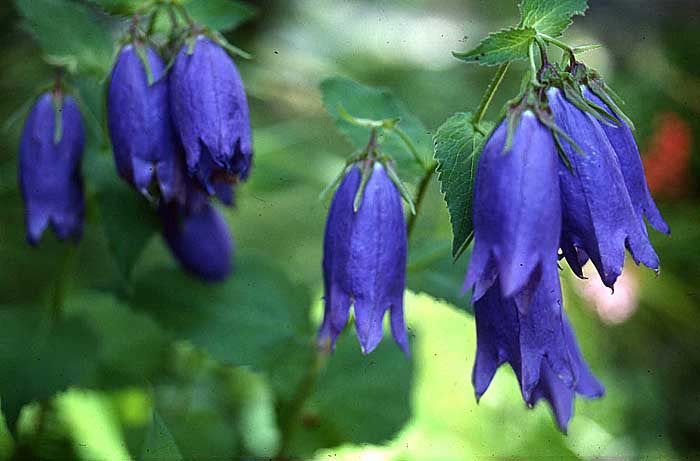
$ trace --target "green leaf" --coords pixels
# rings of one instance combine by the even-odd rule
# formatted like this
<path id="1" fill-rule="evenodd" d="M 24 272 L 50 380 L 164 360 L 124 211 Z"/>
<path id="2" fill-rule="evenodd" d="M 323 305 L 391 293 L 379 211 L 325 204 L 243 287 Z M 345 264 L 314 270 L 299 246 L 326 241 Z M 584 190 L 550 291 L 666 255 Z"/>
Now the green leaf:
<path id="1" fill-rule="evenodd" d="M 102 77 L 108 74 L 112 62 L 113 47 L 109 31 L 110 26 L 105 18 L 98 19 L 87 7 L 77 2 L 62 0 L 15 0 L 16 8 L 24 18 L 23 26 L 33 35 L 45 54 L 51 61 L 64 63 L 70 67 L 75 65 L 80 72 L 88 72 Z"/>
<path id="2" fill-rule="evenodd" d="M 481 41 L 478 46 L 470 51 L 463 53 L 452 52 L 455 57 L 466 62 L 476 62 L 483 65 L 496 65 L 509 61 L 528 58 L 529 46 L 537 34 L 536 29 L 526 26 L 506 29 L 491 34 Z"/>
<path id="3" fill-rule="evenodd" d="M 427 129 L 419 119 L 408 111 L 403 104 L 388 90 L 366 86 L 352 80 L 340 77 L 331 77 L 323 80 L 320 87 L 323 95 L 323 104 L 327 111 L 336 121 L 336 125 L 355 148 L 363 149 L 368 143 L 370 132 L 366 127 L 357 126 L 345 119 L 338 109 L 340 107 L 351 116 L 357 119 L 382 120 L 401 119 L 398 124 L 415 146 L 419 156 L 427 162 L 431 154 L 431 138 Z M 395 132 L 381 129 L 377 132 L 385 136 L 382 146 L 382 152 L 392 156 L 397 162 L 400 174 L 407 179 L 415 179 L 423 170 L 416 162 L 399 136 Z"/>
<path id="4" fill-rule="evenodd" d="M 451 246 L 449 242 L 437 240 L 421 241 L 418 246 L 411 248 L 407 265 L 407 275 L 406 284 L 409 289 L 417 293 L 424 292 L 437 299 L 446 301 L 454 306 L 471 313 L 472 307 L 469 301 L 469 296 L 461 292 L 466 270 L 466 264 L 464 260 L 457 262 L 448 257 L 450 253 Z"/>
<path id="5" fill-rule="evenodd" d="M 181 461 L 183 458 L 172 435 L 158 412 L 154 408 L 152 416 L 152 420 L 147 430 L 142 450 L 140 461 L 158 461 L 162 460 L 177 461 Z"/>
<path id="6" fill-rule="evenodd" d="M 111 252 L 120 271 L 127 281 L 132 270 L 143 250 L 153 235 L 159 230 L 160 226 L 152 206 L 136 191 L 132 189 L 123 181 L 117 177 L 114 167 L 104 155 L 102 166 L 111 172 L 98 187 L 97 200 L 101 223 Z"/>
<path id="7" fill-rule="evenodd" d="M 411 414 L 410 394 L 412 377 L 412 364 L 388 336 L 369 356 L 362 355 L 355 334 L 348 329 L 339 339 L 334 352 L 328 359 L 327 365 L 318 378 L 313 393 L 304 406 L 300 415 L 301 421 L 293 436 L 290 452 L 303 458 L 312 449 L 335 446 L 344 443 L 378 444 L 389 440 L 400 430 L 409 419 Z"/>
<path id="8" fill-rule="evenodd" d="M 78 318 L 90 327 L 99 340 L 97 351 L 99 364 L 98 369 L 97 384 L 104 388 L 113 388 L 117 386 L 142 385 L 154 378 L 163 370 L 163 364 L 169 350 L 170 340 L 154 321 L 144 314 L 136 312 L 109 295 L 93 291 L 88 291 L 65 301 L 64 312 L 73 318 Z"/>
<path id="9" fill-rule="evenodd" d="M 588 5 L 586 0 L 522 0 L 519 6 L 522 18 L 521 23 L 522 26 L 528 26 L 534 29 L 539 33 L 555 37 L 559 36 L 571 25 L 573 16 L 578 15 L 583 15 L 587 9 Z"/>
<path id="10" fill-rule="evenodd" d="M 454 258 L 458 257 L 471 240 L 473 229 L 473 219 L 472 214 L 474 181 L 481 147 L 484 141 L 484 136 L 473 128 L 472 113 L 457 113 L 451 117 L 438 129 L 434 138 L 435 146 L 435 158 L 438 163 L 437 170 L 442 192 L 449 210 L 453 234 L 453 241 L 452 254 Z M 483 123 L 479 131 L 484 133 L 488 132 L 492 126 Z"/>
<path id="11" fill-rule="evenodd" d="M 163 326 L 179 338 L 188 340 L 207 351 L 216 359 L 225 364 L 248 365 L 258 369 L 275 347 L 287 341 L 310 337 L 311 330 L 307 312 L 311 302 L 307 291 L 291 282 L 285 273 L 271 263 L 249 254 L 238 254 L 233 275 L 221 284 L 209 284 L 196 280 L 177 269 L 156 268 L 134 281 L 134 294 L 131 304 L 147 312 Z"/>
<path id="12" fill-rule="evenodd" d="M 96 369 L 97 338 L 86 324 L 81 319 L 69 318 L 61 319 L 51 322 L 45 312 L 24 307 L 0 307 L 0 368 L 4 376 L 0 380 L 0 395 L 2 395 L 2 408 L 10 427 L 14 429 L 21 407 L 32 401 L 47 399 L 57 392 L 71 386 L 78 386 L 91 380 Z"/>
<path id="13" fill-rule="evenodd" d="M 189 0 L 185 5 L 187 10 L 194 20 L 199 23 L 212 29 L 223 32 L 233 30 L 241 24 L 251 19 L 256 13 L 256 9 L 248 4 L 242 2 L 231 0 Z"/>

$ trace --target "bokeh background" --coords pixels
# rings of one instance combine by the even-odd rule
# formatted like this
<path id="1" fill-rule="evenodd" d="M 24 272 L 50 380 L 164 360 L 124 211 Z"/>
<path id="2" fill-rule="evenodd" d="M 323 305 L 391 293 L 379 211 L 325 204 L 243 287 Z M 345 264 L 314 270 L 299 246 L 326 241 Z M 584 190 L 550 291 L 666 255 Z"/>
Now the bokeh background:
<path id="1" fill-rule="evenodd" d="M 568 268 L 563 271 L 565 302 L 586 358 L 608 390 L 603 400 L 579 401 L 567 437 L 558 432 L 546 404 L 529 411 L 521 400 L 513 373 L 504 367 L 478 406 L 469 380 L 475 352 L 475 328 L 467 300 L 458 296 L 467 257 L 452 265 L 449 254 L 451 236 L 446 207 L 433 177 L 412 242 L 406 308 L 412 343 L 411 360 L 405 359 L 388 337 L 375 353 L 363 358 L 352 332 L 347 330 L 335 354 L 326 360 L 313 356 L 313 338 L 320 314 L 322 291 L 320 265 L 324 221 L 328 203 L 317 198 L 353 150 L 323 108 L 319 84 L 324 77 L 345 76 L 367 85 L 389 88 L 432 133 L 450 114 L 474 109 L 494 70 L 462 63 L 451 57 L 451 50 L 466 50 L 489 32 L 517 22 L 516 2 L 507 0 L 251 1 L 255 16 L 226 36 L 255 57 L 237 62 L 248 91 L 255 142 L 255 167 L 250 181 L 238 188 L 236 208 L 224 211 L 236 240 L 235 274 L 223 285 L 205 285 L 183 274 L 164 246 L 147 204 L 118 182 L 108 147 L 97 136 L 87 148 L 83 167 L 89 199 L 85 237 L 74 251 L 47 234 L 37 249 L 24 242 L 23 209 L 16 182 L 17 148 L 23 117 L 0 132 L 0 400 L 8 423 L 0 425 L 0 459 L 235 459 L 282 456 L 301 459 L 421 460 L 546 457 L 589 459 L 602 456 L 694 459 L 700 457 L 700 277 L 700 6 L 694 1 L 591 1 L 588 14 L 577 19 L 565 37 L 572 44 L 601 43 L 604 47 L 583 55 L 584 62 L 599 70 L 627 104 L 624 109 L 634 121 L 650 187 L 673 235 L 650 235 L 663 264 L 659 276 L 629 261 L 613 295 L 595 280 L 575 280 Z M 53 73 L 11 1 L 0 6 L 0 120 L 9 120 Z M 95 111 L 85 123 L 101 130 L 100 80 L 80 83 L 81 95 Z M 500 105 L 515 95 L 525 64 L 512 66 L 488 116 L 493 120 Z M 95 7 L 99 28 L 113 26 Z M 61 307 L 60 323 L 50 325 L 57 304 Z"/>

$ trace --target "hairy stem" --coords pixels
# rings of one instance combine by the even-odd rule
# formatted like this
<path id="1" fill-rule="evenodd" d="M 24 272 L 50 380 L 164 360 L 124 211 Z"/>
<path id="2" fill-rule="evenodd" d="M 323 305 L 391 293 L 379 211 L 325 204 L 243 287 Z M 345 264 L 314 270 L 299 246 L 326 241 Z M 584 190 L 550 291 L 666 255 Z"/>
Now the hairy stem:
<path id="1" fill-rule="evenodd" d="M 510 65 L 510 61 L 500 65 L 485 92 L 475 113 L 473 121 L 474 124 L 479 124 L 483 119 L 490 104 Z"/>

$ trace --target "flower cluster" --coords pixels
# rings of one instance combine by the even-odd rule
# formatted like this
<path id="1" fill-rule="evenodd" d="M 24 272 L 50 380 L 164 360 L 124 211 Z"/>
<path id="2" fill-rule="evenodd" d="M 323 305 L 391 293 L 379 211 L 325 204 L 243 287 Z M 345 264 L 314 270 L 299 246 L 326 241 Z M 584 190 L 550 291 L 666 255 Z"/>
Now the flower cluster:
<path id="1" fill-rule="evenodd" d="M 635 261 L 656 270 L 659 266 L 659 260 L 649 240 L 644 219 L 661 232 L 668 232 L 668 228 L 655 205 L 647 187 L 638 150 L 629 126 L 594 74 L 584 70 L 581 77 L 573 82 L 551 79 L 548 86 L 528 91 L 491 135 L 482 152 L 475 181 L 474 247 L 464 289 L 472 289 L 477 329 L 477 354 L 473 375 L 477 398 L 486 391 L 497 368 L 506 361 L 511 365 L 519 381 L 523 398 L 530 406 L 543 397 L 552 405 L 560 429 L 565 432 L 572 412 L 575 393 L 589 398 L 601 396 L 605 392 L 582 358 L 573 332 L 564 312 L 558 272 L 558 258 L 564 258 L 579 277 L 583 277 L 583 266 L 590 258 L 605 285 L 611 288 L 621 273 L 627 248 Z M 567 77 L 577 72 L 570 69 Z"/>
<path id="2" fill-rule="evenodd" d="M 122 47 L 112 72 L 107 99 L 109 131 L 113 146 L 115 163 L 120 176 L 149 198 L 156 194 L 165 239 L 173 253 L 185 269 L 205 280 L 221 280 L 230 273 L 233 242 L 224 220 L 208 202 L 208 196 L 216 196 L 226 205 L 233 205 L 233 190 L 236 183 L 247 178 L 251 167 L 252 145 L 247 100 L 240 76 L 233 61 L 219 44 L 201 34 L 194 37 L 177 52 L 170 72 L 158 53 L 151 47 L 137 41 Z"/>

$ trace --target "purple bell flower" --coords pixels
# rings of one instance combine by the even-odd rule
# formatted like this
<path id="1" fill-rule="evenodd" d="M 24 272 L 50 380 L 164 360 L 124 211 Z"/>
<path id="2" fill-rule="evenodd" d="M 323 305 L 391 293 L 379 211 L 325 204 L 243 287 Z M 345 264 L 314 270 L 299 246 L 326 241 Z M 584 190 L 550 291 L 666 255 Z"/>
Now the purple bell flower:
<path id="1" fill-rule="evenodd" d="M 200 35 L 196 39 L 191 55 L 186 44 L 177 55 L 170 76 L 170 97 L 174 126 L 185 151 L 188 169 L 202 184 L 210 195 L 215 193 L 214 182 L 218 176 L 229 175 L 245 180 L 249 174 L 252 158 L 252 141 L 247 100 L 242 81 L 234 62 L 219 45 Z"/>
<path id="2" fill-rule="evenodd" d="M 403 297 L 405 282 L 407 244 L 406 227 L 400 194 L 380 163 L 374 163 L 373 170 L 365 188 L 358 212 L 353 211 L 353 204 L 362 176 L 360 167 L 356 166 L 345 176 L 332 201 L 327 222 L 324 240 L 323 273 L 324 277 L 324 317 L 319 334 L 319 344 L 325 344 L 329 341 L 333 345 L 348 321 L 350 305 L 354 304 L 355 325 L 362 352 L 366 355 L 376 348 L 383 336 L 383 319 L 386 311 L 390 310 L 391 330 L 394 338 L 404 353 L 409 354 L 408 340 L 403 312 Z"/>
<path id="3" fill-rule="evenodd" d="M 647 184 L 639 151 L 631 129 L 624 120 L 620 119 L 600 98 L 587 87 L 583 87 L 583 93 L 586 98 L 603 108 L 611 115 L 617 119 L 620 126 L 616 127 L 601 125 L 618 158 L 631 201 L 640 219 L 646 217 L 651 226 L 661 232 L 669 234 L 670 230 L 657 207 L 651 195 Z"/>
<path id="4" fill-rule="evenodd" d="M 463 290 L 474 287 L 473 300 L 479 300 L 498 278 L 502 296 L 509 297 L 518 294 L 516 301 L 527 305 L 528 299 L 521 299 L 520 295 L 528 293 L 523 287 L 537 284 L 542 267 L 555 264 L 559 245 L 561 213 L 558 173 L 559 158 L 551 131 L 539 121 L 532 111 L 527 110 L 522 115 L 512 141 L 512 148 L 506 153 L 507 121 L 503 121 L 486 143 L 480 158 L 475 181 L 474 204 L 474 246 Z"/>
<path id="5" fill-rule="evenodd" d="M 163 235 L 169 247 L 184 269 L 196 276 L 206 281 L 213 282 L 223 281 L 231 272 L 232 268 L 233 240 L 226 222 L 212 206 L 204 201 L 195 200 L 190 208 L 174 203 L 162 206 L 160 212 L 163 223 Z"/>
<path id="6" fill-rule="evenodd" d="M 605 390 L 593 375 L 583 359 L 572 329 L 562 310 L 562 299 L 557 266 L 553 263 L 544 267 L 541 279 L 537 286 L 524 288 L 529 292 L 523 297 L 531 300 L 525 310 L 517 305 L 513 298 L 503 298 L 498 279 L 474 305 L 477 334 L 477 353 L 472 378 L 477 400 L 486 392 L 498 368 L 504 363 L 509 363 L 519 382 L 523 398 L 531 408 L 540 399 L 546 399 L 551 406 L 560 429 L 565 433 L 572 414 L 575 394 L 590 398 L 601 397 Z"/>
<path id="7" fill-rule="evenodd" d="M 548 101 L 555 118 L 555 122 L 584 152 L 579 154 L 569 142 L 563 142 L 563 148 L 571 164 L 571 172 L 562 162 L 560 168 L 560 182 L 563 218 L 561 242 L 562 251 L 573 270 L 581 277 L 581 265 L 589 256 L 596 267 L 605 285 L 612 288 L 623 267 L 626 246 L 636 263 L 642 263 L 653 269 L 659 269 L 659 260 L 648 238 L 647 232 L 631 201 L 618 158 L 601 125 L 592 115 L 583 112 L 567 101 L 559 88 L 550 88 L 547 92 Z"/>
<path id="8" fill-rule="evenodd" d="M 163 198 L 168 202 L 174 199 L 182 200 L 184 193 L 184 175 L 175 146 L 169 103 L 167 79 L 163 78 L 166 70 L 162 58 L 151 48 L 146 46 L 145 50 L 154 82 L 150 86 L 145 67 L 133 45 L 126 45 L 121 50 L 111 75 L 107 98 L 108 125 L 113 147 L 115 161 L 119 175 L 133 185 L 143 194 L 149 198 L 149 188 L 154 181 L 157 183 Z"/>
<path id="9" fill-rule="evenodd" d="M 44 230 L 49 224 L 60 240 L 71 237 L 77 242 L 82 234 L 84 210 L 84 202 L 80 169 L 80 163 L 84 148 L 84 129 L 78 105 L 72 97 L 48 92 L 40 96 L 33 107 L 24 125 L 20 146 L 19 167 L 19 185 L 26 206 L 25 219 L 27 230 L 27 239 L 33 246 L 38 243 Z M 54 105 L 54 98 L 58 98 L 60 104 L 61 136 L 57 143 L 55 137 L 56 111 Z"/>

